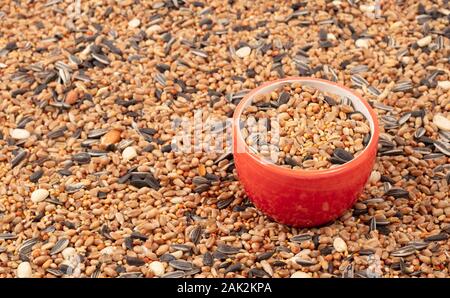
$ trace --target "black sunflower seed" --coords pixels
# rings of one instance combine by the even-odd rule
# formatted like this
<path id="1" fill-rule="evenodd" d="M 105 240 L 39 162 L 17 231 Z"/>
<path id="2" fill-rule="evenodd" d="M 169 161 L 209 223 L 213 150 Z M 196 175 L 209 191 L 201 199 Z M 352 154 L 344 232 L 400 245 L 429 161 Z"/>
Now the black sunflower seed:
<path id="1" fill-rule="evenodd" d="M 173 260 L 169 262 L 169 265 L 175 269 L 186 271 L 189 271 L 193 269 L 193 264 L 187 261 L 181 260 Z"/>
<path id="2" fill-rule="evenodd" d="M 168 144 L 161 147 L 161 152 L 166 153 L 167 153 L 172 151 L 172 145 L 170 144 Z"/>
<path id="3" fill-rule="evenodd" d="M 345 150 L 340 148 L 336 148 L 333 152 L 333 156 L 335 161 L 340 161 L 341 163 L 345 163 L 353 159 L 354 158 L 353 154 L 352 154 Z"/>
<path id="4" fill-rule="evenodd" d="M 124 175 L 120 177 L 119 178 L 117 181 L 117 183 L 122 184 L 126 182 L 131 177 L 131 173 L 127 172 L 129 173 L 127 173 Z"/>
<path id="5" fill-rule="evenodd" d="M 90 163 L 91 159 L 91 157 L 88 153 L 84 152 L 80 153 L 79 153 L 72 155 L 72 160 L 78 163 L 79 164 L 86 164 Z"/>
<path id="6" fill-rule="evenodd" d="M 395 184 L 395 181 L 391 178 L 387 176 L 383 175 L 381 175 L 381 177 L 380 181 L 383 182 L 387 182 L 391 184 Z"/>
<path id="7" fill-rule="evenodd" d="M 209 180 L 205 177 L 199 176 L 197 176 L 192 179 L 192 183 L 198 186 L 204 184 L 209 184 L 211 183 L 210 180 Z"/>
<path id="8" fill-rule="evenodd" d="M 169 262 L 175 260 L 176 260 L 175 256 L 171 255 L 173 254 L 165 253 L 167 254 L 163 254 L 160 258 L 160 261 L 163 262 Z"/>
<path id="9" fill-rule="evenodd" d="M 5 240 L 9 240 L 16 239 L 18 236 L 12 233 L 0 233 L 0 241 L 1 239 Z"/>
<path id="10" fill-rule="evenodd" d="M 228 258 L 227 254 L 225 254 L 219 251 L 215 251 L 212 255 L 214 259 L 220 260 L 224 260 Z"/>
<path id="11" fill-rule="evenodd" d="M 235 254 L 239 252 L 240 250 L 240 249 L 229 245 L 223 244 L 219 244 L 217 248 L 218 251 L 225 254 Z"/>
<path id="12" fill-rule="evenodd" d="M 333 164 L 343 164 L 346 162 L 342 160 L 333 156 L 330 158 L 330 162 Z"/>
<path id="13" fill-rule="evenodd" d="M 194 192 L 199 194 L 204 192 L 208 190 L 209 190 L 210 186 L 209 184 L 201 184 L 194 188 Z"/>
<path id="14" fill-rule="evenodd" d="M 78 139 L 80 137 L 83 130 L 82 128 L 77 128 L 74 133 L 73 133 L 71 137 L 75 139 Z"/>
<path id="15" fill-rule="evenodd" d="M 289 101 L 290 97 L 290 94 L 287 92 L 282 92 L 279 97 L 278 100 L 278 104 L 281 105 L 285 104 Z"/>
<path id="16" fill-rule="evenodd" d="M 215 181 L 219 181 L 220 179 L 220 177 L 216 175 L 209 173 L 208 172 L 205 176 L 205 179 L 206 177 L 209 181 L 213 182 Z"/>
<path id="17" fill-rule="evenodd" d="M 447 142 L 447 144 L 443 142 L 436 140 L 435 142 L 434 140 L 434 145 L 437 150 L 444 154 L 448 156 L 450 156 L 450 144 L 449 146 Z"/>
<path id="18" fill-rule="evenodd" d="M 324 99 L 324 100 L 328 105 L 333 106 L 337 105 L 337 103 L 332 97 L 328 96 L 325 95 L 323 99 Z"/>
<path id="19" fill-rule="evenodd" d="M 130 236 L 130 238 L 134 239 L 138 239 L 144 241 L 145 241 L 149 238 L 148 237 L 138 232 L 132 232 Z"/>
<path id="20" fill-rule="evenodd" d="M 369 227 L 369 231 L 375 231 L 377 228 L 377 221 L 375 217 L 372 217 L 371 221 L 370 219 Z"/>
<path id="21" fill-rule="evenodd" d="M 449 239 L 449 235 L 445 233 L 438 233 L 440 234 L 433 235 L 425 238 L 424 240 L 428 242 L 437 241 L 447 240 Z"/>
<path id="22" fill-rule="evenodd" d="M 64 275 L 64 273 L 60 270 L 51 268 L 47 268 L 49 269 L 46 269 L 46 272 L 58 277 L 60 277 Z"/>
<path id="23" fill-rule="evenodd" d="M 132 99 L 128 100 L 124 100 L 120 98 L 116 98 L 115 103 L 116 104 L 124 107 L 128 107 L 132 105 L 134 105 L 138 102 L 136 100 Z"/>
<path id="24" fill-rule="evenodd" d="M 63 251 L 68 245 L 69 244 L 69 240 L 65 238 L 61 238 L 63 239 L 59 239 L 53 247 L 50 252 L 50 255 L 54 255 L 59 253 Z"/>
<path id="25" fill-rule="evenodd" d="M 299 234 L 301 235 L 296 235 L 290 238 L 291 243 L 292 242 L 301 243 L 305 241 L 311 240 L 312 238 L 313 237 L 309 234 Z"/>
<path id="26" fill-rule="evenodd" d="M 417 250 L 421 250 L 425 248 L 430 244 L 426 242 L 416 241 L 412 241 L 407 244 L 410 245 L 414 246 Z"/>
<path id="27" fill-rule="evenodd" d="M 103 225 L 101 229 L 100 230 L 100 234 L 107 239 L 112 240 L 113 240 L 113 239 L 110 234 L 111 230 L 110 229 L 107 225 Z"/>
<path id="28" fill-rule="evenodd" d="M 64 136 L 64 132 L 67 130 L 67 126 L 63 126 L 63 127 L 58 128 L 54 130 L 53 130 L 47 134 L 47 137 L 50 139 L 56 139 L 60 137 Z"/>
<path id="29" fill-rule="evenodd" d="M 153 128 L 139 128 L 139 132 L 152 136 L 157 133 L 157 130 Z"/>
<path id="30" fill-rule="evenodd" d="M 415 110 L 411 111 L 411 116 L 414 117 L 424 117 L 426 113 L 424 109 L 419 109 L 421 110 Z"/>
<path id="31" fill-rule="evenodd" d="M 64 169 L 58 170 L 58 173 L 62 176 L 71 176 L 72 174 L 71 170 L 70 170 L 66 168 Z"/>
<path id="32" fill-rule="evenodd" d="M 35 183 L 39 181 L 39 179 L 43 176 L 44 172 L 42 169 L 38 169 L 40 170 L 37 170 L 31 174 L 29 179 L 31 180 L 29 181 Z"/>
<path id="33" fill-rule="evenodd" d="M 183 278 L 185 276 L 185 272 L 178 270 L 177 271 L 169 272 L 165 274 L 162 276 L 160 277 L 163 278 Z"/>
<path id="34" fill-rule="evenodd" d="M 201 226 L 197 226 L 191 231 L 190 236 L 190 240 L 195 244 L 197 244 L 199 242 L 202 235 L 202 232 L 203 230 Z"/>
<path id="35" fill-rule="evenodd" d="M 232 264 L 226 269 L 225 274 L 230 272 L 234 272 L 239 271 L 243 268 L 243 264 L 238 262 L 239 263 Z"/>
<path id="36" fill-rule="evenodd" d="M 92 53 L 92 57 L 97 61 L 101 63 L 106 65 L 110 64 L 110 62 L 109 58 L 105 55 L 97 53 Z M 101 67 L 104 65 L 98 65 Z M 94 62 L 95 64 L 95 61 Z"/>
<path id="37" fill-rule="evenodd" d="M 137 267 L 145 265 L 145 261 L 136 257 L 132 257 L 128 256 L 126 258 L 127 265 L 128 264 L 132 266 L 139 266 Z"/>
<path id="38" fill-rule="evenodd" d="M 269 259 L 270 258 L 274 255 L 275 251 L 269 251 L 262 253 L 256 256 L 256 262 L 260 262 L 260 261 Z"/>
<path id="39" fill-rule="evenodd" d="M 393 187 L 392 186 L 385 194 L 385 195 L 390 196 L 392 196 L 396 198 L 409 198 L 409 192 L 401 188 Z"/>
<path id="40" fill-rule="evenodd" d="M 405 257 L 413 254 L 416 252 L 416 248 L 415 247 L 411 245 L 406 245 L 408 246 L 405 246 L 392 252 L 391 253 L 392 256 L 399 257 Z"/>
<path id="41" fill-rule="evenodd" d="M 375 253 L 375 251 L 371 249 L 362 249 L 359 251 L 359 255 L 365 256 L 367 255 L 371 255 Z"/>
<path id="42" fill-rule="evenodd" d="M 390 234 L 391 232 L 391 230 L 386 226 L 377 226 L 377 231 L 381 234 L 386 236 Z"/>
<path id="43" fill-rule="evenodd" d="M 131 175 L 130 184 L 136 187 L 140 188 L 145 187 L 149 187 L 154 189 L 157 190 L 161 187 L 159 182 L 152 174 L 148 172 L 142 173 L 136 172 L 132 172 Z"/>
<path id="44" fill-rule="evenodd" d="M 320 242 L 320 236 L 319 234 L 315 234 L 312 238 L 312 241 L 314 245 L 315 249 L 317 249 L 320 243 L 319 240 Z"/>
<path id="45" fill-rule="evenodd" d="M 298 163 L 293 159 L 289 157 L 285 157 L 285 164 L 289 165 L 293 167 L 298 166 Z"/>
<path id="46" fill-rule="evenodd" d="M 171 247 L 172 249 L 181 251 L 186 252 L 190 252 L 192 249 L 192 247 L 188 245 L 180 244 L 172 244 Z"/>
<path id="47" fill-rule="evenodd" d="M 268 275 L 264 270 L 256 268 L 253 268 L 249 270 L 248 275 L 250 278 L 254 277 L 263 278 L 263 277 Z"/>
<path id="48" fill-rule="evenodd" d="M 363 145 L 366 146 L 367 146 L 371 138 L 371 133 L 368 133 L 364 135 L 363 141 Z"/>
<path id="49" fill-rule="evenodd" d="M 331 246 L 327 246 L 319 250 L 321 254 L 321 255 L 325 256 L 331 254 L 333 251 L 333 247 Z"/>
<path id="50" fill-rule="evenodd" d="M 129 237 L 126 237 L 124 240 L 125 247 L 130 250 L 132 250 L 134 245 L 133 244 L 133 239 Z"/>
<path id="51" fill-rule="evenodd" d="M 38 213 L 35 217 L 34 217 L 32 221 L 35 222 L 39 222 L 45 215 L 45 213 L 43 212 Z"/>
<path id="52" fill-rule="evenodd" d="M 24 129 L 27 123 L 31 122 L 32 120 L 33 122 L 33 118 L 29 116 L 27 116 L 20 119 L 20 120 L 17 124 L 17 128 Z"/>
<path id="53" fill-rule="evenodd" d="M 11 161 L 11 165 L 13 169 L 15 167 L 19 164 L 25 159 L 28 154 L 27 151 L 21 149 L 14 157 Z"/>
<path id="54" fill-rule="evenodd" d="M 73 272 L 73 268 L 70 266 L 66 264 L 60 264 L 59 267 L 59 271 L 63 273 L 63 274 L 67 274 L 69 272 Z"/>
<path id="55" fill-rule="evenodd" d="M 280 260 L 276 260 L 271 264 L 273 268 L 274 267 L 283 267 L 287 265 L 286 262 Z"/>
<path id="56" fill-rule="evenodd" d="M 213 258 L 212 254 L 210 252 L 206 252 L 203 256 L 203 264 L 206 266 L 212 266 L 214 261 Z"/>
<path id="57" fill-rule="evenodd" d="M 221 200 L 217 202 L 217 208 L 222 209 L 223 209 L 229 206 L 234 200 L 234 198 L 233 197 L 223 200 Z"/>
<path id="58" fill-rule="evenodd" d="M 312 260 L 297 258 L 296 257 L 295 262 L 298 264 L 305 267 L 308 267 L 316 264 L 316 262 Z"/>

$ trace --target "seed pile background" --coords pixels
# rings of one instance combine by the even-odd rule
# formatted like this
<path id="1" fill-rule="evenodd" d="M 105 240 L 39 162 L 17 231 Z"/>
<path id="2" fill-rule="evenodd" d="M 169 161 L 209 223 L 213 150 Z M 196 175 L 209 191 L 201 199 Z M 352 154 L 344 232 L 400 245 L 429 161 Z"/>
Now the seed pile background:
<path id="1" fill-rule="evenodd" d="M 44 277 L 67 276 L 100 277 L 135 276 L 258 276 L 291 277 L 390 276 L 446 277 L 450 270 L 449 241 L 450 226 L 449 173 L 450 88 L 449 65 L 449 7 L 447 1 L 385 1 L 377 18 L 373 17 L 375 7 L 370 2 L 342 1 L 286 2 L 282 5 L 273 1 L 130 1 L 81 1 L 80 16 L 73 1 L 3 1 L 0 6 L 0 208 L 0 277 L 25 276 Z M 294 229 L 274 223 L 255 209 L 246 197 L 237 179 L 230 154 L 175 154 L 168 145 L 174 133 L 170 122 L 177 116 L 193 117 L 194 109 L 203 109 L 211 115 L 231 116 L 236 105 L 248 90 L 266 81 L 290 75 L 312 76 L 336 81 L 356 90 L 376 108 L 382 124 L 378 159 L 367 186 L 354 208 L 329 225 L 312 229 Z"/>

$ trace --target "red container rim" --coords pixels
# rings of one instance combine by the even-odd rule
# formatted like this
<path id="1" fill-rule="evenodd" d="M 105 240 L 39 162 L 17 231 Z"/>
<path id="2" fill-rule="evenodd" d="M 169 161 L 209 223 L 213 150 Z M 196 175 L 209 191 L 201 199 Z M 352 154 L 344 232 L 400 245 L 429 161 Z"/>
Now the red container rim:
<path id="1" fill-rule="evenodd" d="M 239 138 L 239 142 L 235 141 L 235 146 L 234 150 L 237 150 L 239 146 L 244 146 L 245 153 L 259 163 L 275 173 L 288 176 L 302 178 L 312 178 L 327 177 L 345 172 L 357 172 L 359 167 L 364 166 L 365 157 L 363 156 L 370 154 L 371 149 L 378 146 L 379 131 L 377 115 L 367 101 L 366 101 L 359 95 L 350 89 L 342 85 L 324 79 L 304 77 L 287 77 L 278 80 L 267 82 L 252 90 L 247 94 L 243 98 L 237 106 L 233 115 L 233 138 Z M 279 84 L 285 82 L 306 82 L 319 82 L 331 85 L 336 88 L 341 89 L 351 94 L 361 102 L 368 110 L 370 117 L 368 121 L 372 123 L 370 141 L 360 154 L 350 161 L 342 165 L 330 169 L 316 170 L 294 170 L 283 167 L 264 161 L 261 157 L 250 151 L 241 133 L 239 125 L 239 120 L 246 103 L 254 97 L 254 95 L 262 89 L 275 84 Z"/>

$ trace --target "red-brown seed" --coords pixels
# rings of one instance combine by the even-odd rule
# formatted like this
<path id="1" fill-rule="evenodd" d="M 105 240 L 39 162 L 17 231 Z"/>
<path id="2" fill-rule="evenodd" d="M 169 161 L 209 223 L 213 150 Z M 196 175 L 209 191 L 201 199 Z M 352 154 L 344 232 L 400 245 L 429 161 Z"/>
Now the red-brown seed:
<path id="1" fill-rule="evenodd" d="M 66 96 L 65 101 L 67 104 L 71 105 L 75 104 L 78 100 L 79 96 L 78 92 L 76 90 L 72 90 L 68 92 Z"/>

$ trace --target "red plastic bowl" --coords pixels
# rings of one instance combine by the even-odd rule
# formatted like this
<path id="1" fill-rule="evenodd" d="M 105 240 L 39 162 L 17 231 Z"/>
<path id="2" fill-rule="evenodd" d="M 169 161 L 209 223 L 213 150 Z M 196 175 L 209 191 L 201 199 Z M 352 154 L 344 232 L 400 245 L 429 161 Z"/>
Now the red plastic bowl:
<path id="1" fill-rule="evenodd" d="M 353 206 L 369 177 L 375 161 L 379 134 L 378 121 L 375 113 L 367 102 L 349 89 L 336 83 L 320 79 L 300 77 L 292 77 L 266 83 L 247 94 L 241 101 L 234 112 L 233 121 L 233 151 L 236 169 L 240 180 L 248 196 L 253 202 L 256 207 L 276 221 L 285 224 L 300 227 L 308 227 L 324 224 L 335 219 Z M 271 91 L 281 84 L 297 82 L 314 87 L 320 90 L 348 97 L 352 102 L 356 109 L 363 113 L 370 123 L 371 138 L 367 146 L 357 157 L 343 165 L 331 169 L 321 170 L 293 170 L 265 162 L 258 156 L 250 151 L 242 136 L 239 126 L 239 121 L 242 112 L 251 102 L 256 95 L 266 93 Z"/>

